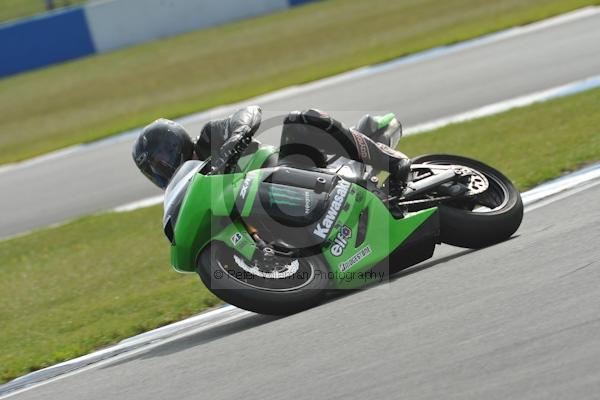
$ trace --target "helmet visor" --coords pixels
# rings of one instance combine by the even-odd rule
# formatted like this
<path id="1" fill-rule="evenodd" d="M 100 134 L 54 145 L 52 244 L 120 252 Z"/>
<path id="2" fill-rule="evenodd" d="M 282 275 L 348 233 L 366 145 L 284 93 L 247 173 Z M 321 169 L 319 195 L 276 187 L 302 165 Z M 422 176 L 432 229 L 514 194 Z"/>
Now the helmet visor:
<path id="1" fill-rule="evenodd" d="M 153 148 L 152 152 L 146 152 L 137 157 L 136 162 L 141 171 L 154 183 L 162 189 L 166 188 L 171 178 L 182 161 L 181 146 L 176 137 L 172 136 L 165 137 Z"/>

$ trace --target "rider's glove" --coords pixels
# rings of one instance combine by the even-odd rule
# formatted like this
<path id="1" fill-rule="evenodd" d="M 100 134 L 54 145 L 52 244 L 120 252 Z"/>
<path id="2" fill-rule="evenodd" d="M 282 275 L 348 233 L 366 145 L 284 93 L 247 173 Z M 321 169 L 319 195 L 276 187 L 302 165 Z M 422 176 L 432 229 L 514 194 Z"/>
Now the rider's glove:
<path id="1" fill-rule="evenodd" d="M 212 171 L 215 173 L 226 172 L 235 167 L 235 165 L 252 140 L 252 136 L 249 127 L 242 127 L 225 142 L 221 148 L 218 156 L 212 162 Z"/>

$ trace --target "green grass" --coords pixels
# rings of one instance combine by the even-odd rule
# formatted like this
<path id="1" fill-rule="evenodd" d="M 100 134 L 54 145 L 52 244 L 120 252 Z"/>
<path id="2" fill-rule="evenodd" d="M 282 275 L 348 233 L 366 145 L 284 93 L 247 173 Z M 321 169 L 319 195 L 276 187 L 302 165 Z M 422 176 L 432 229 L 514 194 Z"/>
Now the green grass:
<path id="1" fill-rule="evenodd" d="M 368 64 L 375 63 L 435 46 L 456 42 L 508 27 L 533 21 L 599 2 L 600 0 L 402 0 L 329 0 L 262 17 L 171 38 L 0 80 L 0 163 L 19 160 L 72 144 L 94 140 L 130 128 L 143 125 L 159 116 L 176 117 L 217 105 L 241 100 L 279 88 L 313 80 Z"/>
<path id="2" fill-rule="evenodd" d="M 35 14 L 42 13 L 46 11 L 44 0 L 0 0 L 0 23 L 11 20 L 30 16 Z M 83 3 L 87 0 L 54 0 L 55 8 L 60 8 Z"/>
<path id="3" fill-rule="evenodd" d="M 162 234 L 160 207 L 154 207 L 127 213 L 92 216 L 58 227 L 46 229 L 22 237 L 0 242 L 0 342 L 2 346 L 0 357 L 0 381 L 4 381 L 32 370 L 83 354 L 101 346 L 201 311 L 218 303 L 194 275 L 180 275 L 169 268 L 169 244 Z M 591 162 L 600 159 L 600 89 L 581 94 L 438 130 L 434 132 L 403 138 L 400 148 L 411 156 L 434 152 L 455 153 L 474 157 L 495 166 L 510 176 L 522 190 Z"/>
<path id="4" fill-rule="evenodd" d="M 19 238 L 0 243 L 0 341 L 2 348 L 0 359 L 0 382 L 33 370 L 87 353 L 94 349 L 182 318 L 218 304 L 218 300 L 205 289 L 195 275 L 180 275 L 169 268 L 169 246 L 162 233 L 161 224 L 161 210 L 156 207 L 129 213 L 91 216 L 61 227 L 45 230 Z"/>
<path id="5" fill-rule="evenodd" d="M 600 113 L 597 108 L 600 103 L 600 89 L 511 111 L 503 114 L 443 128 L 429 134 L 411 136 L 401 139 L 400 149 L 412 156 L 429 153 L 449 153 L 467 156 L 479 159 L 496 167 L 508 175 L 520 190 L 525 190 L 547 180 L 573 170 L 600 159 Z"/>

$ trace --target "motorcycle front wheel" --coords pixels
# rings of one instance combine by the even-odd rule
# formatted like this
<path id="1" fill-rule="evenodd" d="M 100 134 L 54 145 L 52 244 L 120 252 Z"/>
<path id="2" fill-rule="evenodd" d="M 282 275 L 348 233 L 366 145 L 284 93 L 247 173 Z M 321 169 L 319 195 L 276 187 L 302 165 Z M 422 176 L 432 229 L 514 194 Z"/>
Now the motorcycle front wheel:
<path id="1" fill-rule="evenodd" d="M 214 242 L 201 252 L 197 261 L 197 271 L 202 281 L 209 290 L 218 297 L 228 303 L 243 309 L 262 314 L 281 315 L 292 314 L 313 307 L 322 301 L 331 282 L 328 271 L 320 257 L 316 256 L 294 259 L 285 259 L 278 263 L 269 265 L 263 261 L 259 263 L 249 261 L 227 246 L 220 242 Z"/>

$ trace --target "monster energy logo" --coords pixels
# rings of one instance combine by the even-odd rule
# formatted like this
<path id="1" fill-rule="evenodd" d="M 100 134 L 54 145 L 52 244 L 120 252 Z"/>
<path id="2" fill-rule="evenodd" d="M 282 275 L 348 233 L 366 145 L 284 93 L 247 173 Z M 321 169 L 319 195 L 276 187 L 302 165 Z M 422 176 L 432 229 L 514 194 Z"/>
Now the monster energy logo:
<path id="1" fill-rule="evenodd" d="M 304 206 L 305 214 L 310 213 L 311 207 L 311 199 L 308 191 L 303 191 L 304 197 L 298 190 L 277 186 L 269 186 L 269 201 L 271 206 L 276 205 L 280 206 L 282 205 L 296 207 L 301 207 L 304 202 Z"/>

